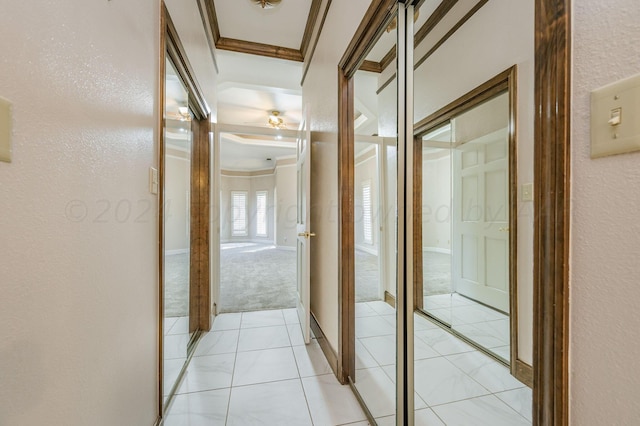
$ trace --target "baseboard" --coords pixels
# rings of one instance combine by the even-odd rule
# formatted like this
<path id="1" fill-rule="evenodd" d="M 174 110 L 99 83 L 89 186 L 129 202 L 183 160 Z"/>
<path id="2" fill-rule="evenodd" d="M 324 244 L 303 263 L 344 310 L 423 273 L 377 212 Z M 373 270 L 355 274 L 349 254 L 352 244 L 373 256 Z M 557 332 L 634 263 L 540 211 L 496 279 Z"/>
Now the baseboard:
<path id="1" fill-rule="evenodd" d="M 298 249 L 294 246 L 287 246 L 277 245 L 276 248 L 282 250 L 295 251 Z"/>
<path id="2" fill-rule="evenodd" d="M 379 251 L 372 247 L 374 246 L 360 245 L 356 245 L 355 248 L 356 250 L 360 250 L 372 255 L 377 256 Z"/>
<path id="3" fill-rule="evenodd" d="M 533 367 L 522 361 L 516 358 L 515 364 L 515 368 L 513 372 L 514 377 L 526 385 L 530 388 L 533 388 Z"/>
<path id="4" fill-rule="evenodd" d="M 394 296 L 387 291 L 385 291 L 384 294 L 384 301 L 390 305 L 394 308 L 395 308 L 396 304 L 396 300 L 395 296 Z"/>
<path id="5" fill-rule="evenodd" d="M 177 249 L 173 250 L 167 250 L 165 251 L 165 255 L 173 255 L 184 254 L 188 253 L 188 249 Z"/>
<path id="6" fill-rule="evenodd" d="M 332 370 L 337 378 L 338 376 L 338 358 L 336 353 L 329 343 L 316 318 L 312 312 L 310 316 L 311 318 L 310 324 L 313 332 Z"/>
<path id="7" fill-rule="evenodd" d="M 423 252 L 433 252 L 445 254 L 451 254 L 451 249 L 442 248 L 436 247 L 423 247 Z"/>

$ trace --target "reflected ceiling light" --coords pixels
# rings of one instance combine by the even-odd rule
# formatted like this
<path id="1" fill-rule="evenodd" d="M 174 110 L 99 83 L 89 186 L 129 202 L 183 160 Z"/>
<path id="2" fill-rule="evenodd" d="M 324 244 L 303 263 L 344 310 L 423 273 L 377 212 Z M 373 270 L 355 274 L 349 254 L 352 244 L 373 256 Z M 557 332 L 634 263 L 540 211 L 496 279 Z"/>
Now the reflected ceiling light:
<path id="1" fill-rule="evenodd" d="M 273 112 L 272 110 L 268 120 L 268 125 L 273 128 L 276 129 L 282 129 L 286 128 L 286 126 L 283 121 L 283 120 L 280 116 L 279 118 L 280 112 L 275 110 Z"/>
<path id="2" fill-rule="evenodd" d="M 257 5 L 263 9 L 269 9 L 273 8 L 277 6 L 281 3 L 282 0 L 251 0 L 253 4 Z"/>
<path id="3" fill-rule="evenodd" d="M 178 111 L 181 117 L 180 118 L 181 121 L 190 121 L 191 119 L 191 115 L 189 111 L 189 108 L 184 106 L 182 106 L 178 108 Z"/>
<path id="4" fill-rule="evenodd" d="M 397 27 L 397 17 L 394 17 L 391 23 L 387 26 L 386 31 L 388 33 L 396 29 Z M 414 13 L 414 23 L 416 22 L 419 16 L 419 9 L 416 9 Z"/>

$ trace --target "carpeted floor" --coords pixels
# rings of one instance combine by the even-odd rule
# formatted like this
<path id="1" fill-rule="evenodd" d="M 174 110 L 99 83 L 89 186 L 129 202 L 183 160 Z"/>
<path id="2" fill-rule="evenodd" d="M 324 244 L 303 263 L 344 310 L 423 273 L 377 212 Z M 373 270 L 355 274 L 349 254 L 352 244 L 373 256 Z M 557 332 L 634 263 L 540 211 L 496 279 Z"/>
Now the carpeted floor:
<path id="1" fill-rule="evenodd" d="M 174 317 L 186 316 L 188 312 L 189 284 L 189 258 L 187 253 L 181 254 L 169 255 L 165 256 L 165 296 L 164 300 L 165 306 L 165 317 L 169 318 Z"/>
<path id="2" fill-rule="evenodd" d="M 292 250 L 283 250 L 271 245 L 252 243 L 229 243 L 221 245 L 221 275 L 220 312 L 235 312 L 276 309 L 292 308 L 296 307 L 296 252 Z"/>
<path id="3" fill-rule="evenodd" d="M 252 243 L 230 243 L 221 245 L 221 277 L 220 312 L 233 312 L 293 308 L 296 303 L 296 252 L 279 249 L 272 245 Z M 182 254 L 165 256 L 165 317 L 186 316 L 188 309 L 188 254 Z M 424 293 L 430 295 L 451 293 L 451 255 L 433 252 L 424 252 Z M 356 302 L 365 302 L 379 300 L 378 257 L 356 249 Z"/>

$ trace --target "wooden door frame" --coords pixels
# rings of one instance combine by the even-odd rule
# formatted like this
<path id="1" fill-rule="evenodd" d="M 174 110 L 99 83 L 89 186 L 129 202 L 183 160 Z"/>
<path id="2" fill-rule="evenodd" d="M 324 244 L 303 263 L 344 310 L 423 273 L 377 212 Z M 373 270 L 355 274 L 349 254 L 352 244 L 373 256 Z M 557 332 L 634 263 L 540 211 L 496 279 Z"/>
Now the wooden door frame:
<path id="1" fill-rule="evenodd" d="M 535 84 L 534 153 L 534 294 L 533 425 L 568 425 L 569 372 L 568 367 L 568 325 L 569 321 L 568 292 L 569 281 L 570 157 L 570 57 L 571 48 L 570 17 L 570 0 L 535 0 Z M 338 377 L 342 383 L 348 382 L 348 377 L 355 372 L 355 288 L 353 215 L 354 211 L 354 93 L 353 76 L 364 60 L 367 52 L 383 29 L 385 21 L 396 5 L 393 0 L 373 0 L 338 66 L 338 189 L 340 194 L 339 205 L 339 324 Z"/>
<path id="2" fill-rule="evenodd" d="M 158 117 L 157 131 L 158 139 L 158 279 L 159 294 L 158 299 L 158 419 L 162 419 L 168 404 L 164 404 L 164 289 L 165 267 L 164 260 L 165 238 L 164 226 L 165 212 L 165 189 L 164 180 L 166 175 L 165 164 L 166 155 L 165 148 L 164 129 L 166 59 L 170 59 L 189 94 L 189 106 L 196 116 L 192 117 L 193 143 L 191 157 L 190 192 L 190 245 L 191 255 L 189 272 L 190 278 L 190 294 L 189 307 L 190 311 L 189 332 L 195 332 L 196 339 L 199 331 L 207 331 L 211 329 L 210 282 L 209 230 L 210 180 L 210 156 L 211 150 L 210 123 L 211 113 L 179 36 L 164 2 L 161 2 L 160 25 L 158 99 L 157 111 Z"/>

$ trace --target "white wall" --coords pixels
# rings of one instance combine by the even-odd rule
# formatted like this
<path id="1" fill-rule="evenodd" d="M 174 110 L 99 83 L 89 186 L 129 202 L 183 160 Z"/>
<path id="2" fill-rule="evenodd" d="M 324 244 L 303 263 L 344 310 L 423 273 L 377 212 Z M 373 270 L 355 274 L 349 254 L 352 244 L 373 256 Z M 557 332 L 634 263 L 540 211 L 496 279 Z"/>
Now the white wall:
<path id="1" fill-rule="evenodd" d="M 55 2 L 2 2 L 0 49 L 5 54 L 0 64 L 0 95 L 13 102 L 13 163 L 0 163 L 0 361 L 0 424 L 5 425 L 152 425 L 157 417 L 158 323 L 157 199 L 148 192 L 148 168 L 157 162 L 156 144 L 159 30 L 159 1 L 124 2 L 120 1 L 81 2 L 64 0 Z"/>
<path id="2" fill-rule="evenodd" d="M 324 27 L 303 86 L 303 104 L 309 103 L 311 110 L 312 142 L 311 209 L 311 225 L 318 236 L 312 240 L 311 251 L 311 308 L 333 349 L 337 352 L 338 348 L 338 219 L 337 214 L 338 196 L 337 173 L 338 168 L 337 145 L 337 78 L 338 74 L 337 65 L 370 3 L 370 0 L 350 0 L 352 1 L 333 2 L 328 12 Z"/>
<path id="3" fill-rule="evenodd" d="M 623 78 L 640 73 L 640 56 L 637 51 L 640 44 L 640 9 L 636 0 L 618 0 L 612 4 L 595 0 L 580 0 L 573 4 L 573 22 L 572 153 L 572 197 L 570 329 L 571 338 L 570 355 L 571 425 L 636 424 L 640 415 L 640 402 L 638 398 L 638 355 L 640 348 L 637 331 L 640 327 L 640 312 L 638 308 L 640 267 L 637 256 L 640 251 L 640 222 L 637 215 L 640 210 L 640 152 L 591 160 L 590 155 L 590 91 Z"/>
<path id="4" fill-rule="evenodd" d="M 276 245 L 284 247 L 296 247 L 297 233 L 296 225 L 297 221 L 297 179 L 296 164 L 276 167 L 275 182 L 276 189 L 275 194 L 276 200 L 275 204 L 276 216 Z"/>
<path id="5" fill-rule="evenodd" d="M 451 217 L 453 213 L 451 209 L 452 196 L 451 191 L 451 153 L 447 150 L 423 152 L 423 156 L 422 215 L 422 226 L 423 250 L 451 251 Z"/>

